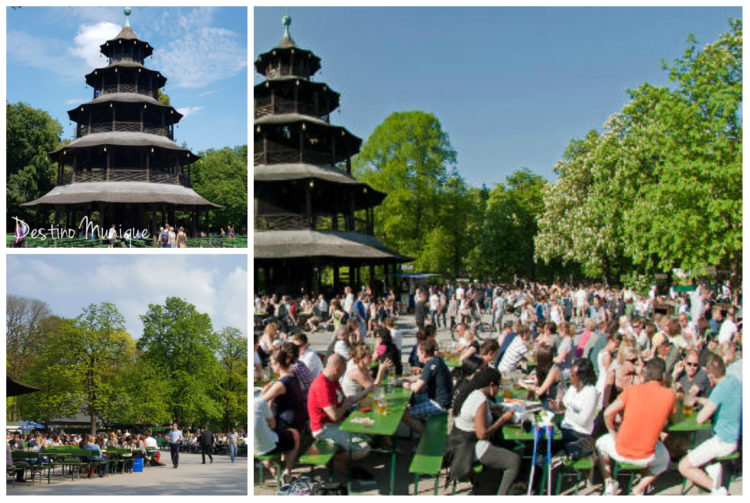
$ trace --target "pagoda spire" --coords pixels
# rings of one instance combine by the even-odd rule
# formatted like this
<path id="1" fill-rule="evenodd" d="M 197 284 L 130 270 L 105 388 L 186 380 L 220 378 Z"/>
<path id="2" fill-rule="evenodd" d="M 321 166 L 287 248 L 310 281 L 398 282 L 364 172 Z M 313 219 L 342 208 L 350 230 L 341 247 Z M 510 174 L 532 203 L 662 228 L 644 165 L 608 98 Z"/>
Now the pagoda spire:
<path id="1" fill-rule="evenodd" d="M 126 17 L 124 27 L 130 27 L 129 17 L 131 13 L 131 11 L 130 7 L 126 7 L 123 11 Z"/>
<path id="2" fill-rule="evenodd" d="M 296 47 L 296 44 L 290 35 L 290 31 L 289 27 L 292 21 L 291 17 L 285 12 L 284 16 L 282 18 L 282 24 L 284 27 L 284 33 L 281 41 L 278 47 Z"/>

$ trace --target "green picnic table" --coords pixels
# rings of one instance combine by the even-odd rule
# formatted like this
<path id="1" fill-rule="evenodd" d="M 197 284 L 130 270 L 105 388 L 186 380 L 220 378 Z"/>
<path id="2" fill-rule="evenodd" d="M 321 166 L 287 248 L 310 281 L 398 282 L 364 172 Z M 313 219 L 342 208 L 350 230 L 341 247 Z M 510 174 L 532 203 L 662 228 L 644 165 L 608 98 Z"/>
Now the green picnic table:
<path id="1" fill-rule="evenodd" d="M 351 453 L 352 440 L 355 435 L 378 435 L 394 437 L 406 409 L 412 392 L 402 387 L 386 390 L 387 410 L 386 414 L 379 414 L 374 409 L 367 412 L 358 409 L 351 413 L 341 425 L 340 430 L 349 433 L 348 460 L 347 489 L 350 490 Z M 396 443 L 394 438 L 389 449 L 372 449 L 370 451 L 391 454 L 391 464 L 389 494 L 394 494 L 395 472 Z M 362 423 L 362 419 L 368 419 Z"/>

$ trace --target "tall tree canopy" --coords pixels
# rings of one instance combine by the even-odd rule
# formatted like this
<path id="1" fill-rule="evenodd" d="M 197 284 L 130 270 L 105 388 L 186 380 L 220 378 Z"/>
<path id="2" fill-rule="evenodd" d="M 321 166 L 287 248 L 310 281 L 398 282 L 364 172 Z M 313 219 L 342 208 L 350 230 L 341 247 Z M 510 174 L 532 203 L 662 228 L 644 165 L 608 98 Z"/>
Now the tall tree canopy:
<path id="1" fill-rule="evenodd" d="M 211 229 L 233 225 L 239 233 L 247 229 L 247 200 L 248 188 L 247 183 L 248 175 L 247 152 L 247 144 L 233 148 L 227 147 L 217 150 L 212 149 L 198 154 L 203 158 L 191 166 L 191 184 L 195 191 L 205 198 L 224 207 L 211 211 Z"/>
<path id="2" fill-rule="evenodd" d="M 37 215 L 35 211 L 21 208 L 19 204 L 39 198 L 55 186 L 55 168 L 47 157 L 48 153 L 58 148 L 61 144 L 62 126 L 46 112 L 19 102 L 15 104 L 6 103 L 6 188 L 8 229 L 14 229 L 15 223 L 11 218 L 15 216 L 33 221 Z"/>
<path id="3" fill-rule="evenodd" d="M 546 261 L 556 258 L 580 263 L 583 271 L 589 277 L 605 277 L 610 280 L 628 280 L 678 267 L 697 273 L 709 265 L 731 269 L 735 282 L 739 277 L 741 262 L 741 178 L 742 26 L 740 20 L 733 20 L 729 32 L 697 52 L 693 37 L 688 40 L 692 45 L 668 68 L 673 87 L 657 87 L 645 84 L 630 92 L 630 102 L 609 119 L 602 134 L 591 132 L 582 140 L 571 141 L 563 160 L 556 165 L 558 181 L 544 192 L 545 209 L 539 220 L 539 233 L 536 238 L 536 257 Z"/>
<path id="4" fill-rule="evenodd" d="M 416 268 L 421 269 L 429 267 L 433 260 L 425 255 L 425 244 L 430 233 L 440 226 L 440 197 L 443 186 L 450 177 L 455 176 L 456 153 L 450 144 L 448 136 L 434 115 L 419 111 L 393 113 L 375 129 L 354 161 L 354 168 L 357 176 L 378 190 L 388 193 L 386 199 L 375 211 L 376 232 L 383 241 L 403 254 L 416 258 Z"/>
<path id="5" fill-rule="evenodd" d="M 168 297 L 163 305 L 150 304 L 147 313 L 140 316 L 144 329 L 142 337 L 137 341 L 137 349 L 144 351 L 142 358 L 158 369 L 169 383 L 168 408 L 176 422 L 196 423 L 220 420 L 220 409 L 212 389 L 219 377 L 219 370 L 216 355 L 218 348 L 217 338 L 208 315 L 197 311 L 196 307 L 180 298 Z"/>

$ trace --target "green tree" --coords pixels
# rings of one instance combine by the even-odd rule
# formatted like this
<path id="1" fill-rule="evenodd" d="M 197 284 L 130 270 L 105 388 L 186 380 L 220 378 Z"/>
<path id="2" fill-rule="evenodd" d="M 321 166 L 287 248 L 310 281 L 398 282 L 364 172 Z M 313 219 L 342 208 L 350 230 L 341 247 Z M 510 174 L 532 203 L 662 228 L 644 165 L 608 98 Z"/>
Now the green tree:
<path id="1" fill-rule="evenodd" d="M 147 312 L 140 317 L 144 327 L 143 334 L 136 344 L 137 349 L 144 351 L 142 358 L 158 369 L 169 386 L 166 403 L 172 419 L 181 423 L 194 424 L 219 420 L 221 416 L 221 408 L 215 397 L 215 389 L 219 376 L 219 368 L 216 353 L 218 349 L 218 342 L 208 315 L 197 311 L 195 306 L 180 298 L 168 297 L 163 305 L 150 304 Z"/>
<path id="2" fill-rule="evenodd" d="M 536 264 L 534 260 L 534 237 L 537 232 L 537 219 L 543 208 L 543 193 L 547 183 L 541 176 L 533 174 L 527 169 L 517 171 L 506 177 L 505 183 L 498 183 L 489 193 L 484 214 L 477 266 L 489 276 L 509 281 L 515 275 L 536 280 Z"/>
<path id="3" fill-rule="evenodd" d="M 118 374 L 133 362 L 134 342 L 124 327 L 124 319 L 114 304 L 107 302 L 99 304 L 90 304 L 74 322 L 63 324 L 59 336 L 52 339 L 47 345 L 46 349 L 52 357 L 57 354 L 59 368 L 71 373 L 78 383 L 72 389 L 79 389 L 82 396 L 81 400 L 90 418 L 92 435 L 96 430 L 96 423 L 100 412 L 107 415 L 121 397 L 121 392 L 116 385 Z"/>
<path id="4" fill-rule="evenodd" d="M 164 93 L 163 93 L 161 89 L 157 89 L 157 100 L 160 104 L 168 106 L 170 106 L 170 98 L 168 94 Z"/>
<path id="5" fill-rule="evenodd" d="M 694 36 L 689 39 L 691 45 L 670 69 L 670 79 L 677 87 L 674 91 L 662 92 L 659 113 L 649 119 L 636 137 L 636 141 L 649 142 L 648 133 L 658 132 L 663 146 L 660 162 L 655 165 L 652 177 L 640 186 L 633 207 L 625 213 L 625 235 L 635 262 L 643 267 L 656 267 L 662 271 L 677 267 L 697 272 L 709 265 L 730 268 L 735 285 L 740 280 L 742 250 L 742 22 L 734 19 L 729 32 L 722 34 L 719 40 L 697 51 Z M 642 100 L 648 89 L 640 88 L 633 93 L 635 101 Z"/>
<path id="6" fill-rule="evenodd" d="M 122 394 L 121 399 L 114 403 L 108 412 L 107 418 L 110 423 L 140 425 L 143 429 L 154 424 L 165 424 L 171 419 L 167 404 L 169 397 L 169 384 L 165 379 L 159 369 L 146 359 L 139 358 L 120 373 L 119 372 L 116 385 Z"/>
<path id="7" fill-rule="evenodd" d="M 220 372 L 217 401 L 222 404 L 223 413 L 221 419 L 221 427 L 223 431 L 229 431 L 233 427 L 244 427 L 247 423 L 248 361 L 248 343 L 237 328 L 225 327 L 218 333 Z"/>
<path id="8" fill-rule="evenodd" d="M 376 128 L 354 161 L 354 169 L 357 176 L 378 190 L 385 192 L 387 196 L 381 205 L 375 209 L 376 232 L 381 239 L 400 253 L 416 258 L 415 266 L 418 270 L 433 264 L 434 259 L 423 255 L 425 240 L 433 228 L 440 226 L 439 209 L 441 191 L 448 178 L 455 175 L 456 153 L 450 144 L 448 136 L 434 115 L 419 111 L 393 113 Z"/>
<path id="9" fill-rule="evenodd" d="M 224 207 L 211 211 L 211 227 L 217 229 L 221 227 L 226 228 L 229 224 L 234 225 L 238 233 L 242 229 L 247 229 L 247 181 L 248 177 L 247 150 L 247 145 L 243 145 L 232 148 L 226 147 L 219 150 L 211 149 L 205 152 L 199 152 L 202 158 L 191 166 L 191 184 L 195 191 L 205 198 Z"/>
<path id="10" fill-rule="evenodd" d="M 54 187 L 56 170 L 46 155 L 60 146 L 62 126 L 46 112 L 19 102 L 15 104 L 6 103 L 6 188 L 8 229 L 15 229 L 14 216 L 24 218 L 32 223 L 40 218 L 38 211 L 21 208 L 20 204 L 30 201 L 42 196 Z"/>

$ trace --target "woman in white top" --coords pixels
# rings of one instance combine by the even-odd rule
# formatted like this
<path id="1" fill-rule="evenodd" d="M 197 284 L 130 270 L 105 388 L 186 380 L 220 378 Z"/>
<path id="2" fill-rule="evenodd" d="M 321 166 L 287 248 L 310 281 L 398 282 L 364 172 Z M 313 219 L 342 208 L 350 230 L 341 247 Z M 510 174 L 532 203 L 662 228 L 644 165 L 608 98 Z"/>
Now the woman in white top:
<path id="1" fill-rule="evenodd" d="M 363 344 L 358 344 L 353 347 L 351 351 L 351 358 L 347 364 L 347 369 L 341 381 L 342 389 L 346 397 L 351 396 L 360 395 L 363 390 L 371 391 L 377 386 L 381 384 L 383 377 L 388 369 L 393 365 L 389 359 L 379 364 L 376 379 L 372 378 L 370 367 L 373 360 L 370 348 Z"/>
<path id="2" fill-rule="evenodd" d="M 575 361 L 571 369 L 571 380 L 561 404 L 565 410 L 565 414 L 561 424 L 562 439 L 553 446 L 553 450 L 563 447 L 578 441 L 583 437 L 592 435 L 599 401 L 599 395 L 595 388 L 596 376 L 594 372 L 593 365 L 588 359 L 582 358 Z"/>
<path id="3" fill-rule="evenodd" d="M 448 446 L 454 453 L 451 466 L 451 478 L 460 479 L 468 474 L 474 461 L 478 460 L 488 470 L 499 470 L 503 472 L 497 494 L 506 494 L 518 473 L 521 461 L 520 456 L 512 451 L 495 446 L 490 441 L 491 436 L 513 417 L 513 410 L 505 411 L 497 420 L 493 421 L 489 399 L 498 393 L 501 380 L 500 374 L 494 367 L 483 367 L 456 392 L 453 411 L 455 419 Z"/>
<path id="4" fill-rule="evenodd" d="M 596 389 L 599 395 L 600 401 L 603 398 L 609 371 L 616 369 L 614 365 L 616 361 L 613 356 L 617 350 L 623 337 L 617 332 L 613 331 L 607 335 L 607 341 L 605 347 L 601 349 L 597 356 L 598 370 L 598 378 L 596 384 Z"/>

